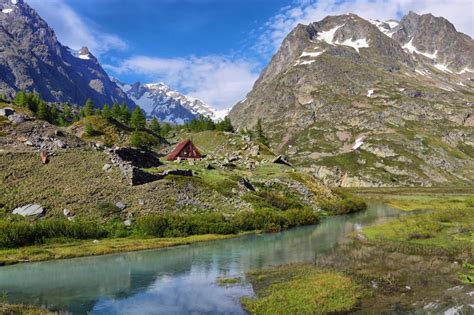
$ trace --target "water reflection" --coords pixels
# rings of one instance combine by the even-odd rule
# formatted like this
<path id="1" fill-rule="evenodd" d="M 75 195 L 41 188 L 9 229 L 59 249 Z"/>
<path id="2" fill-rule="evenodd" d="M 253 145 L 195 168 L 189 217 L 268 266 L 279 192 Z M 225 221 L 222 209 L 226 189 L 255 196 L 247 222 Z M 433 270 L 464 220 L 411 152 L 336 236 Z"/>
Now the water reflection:
<path id="1" fill-rule="evenodd" d="M 366 212 L 349 216 L 334 217 L 323 220 L 319 225 L 294 229 L 284 233 L 248 236 L 242 238 L 198 244 L 174 248 L 96 257 L 28 264 L 0 268 L 0 291 L 8 291 L 9 302 L 43 305 L 56 310 L 68 310 L 73 313 L 110 314 L 218 314 L 243 314 L 239 301 L 240 296 L 253 294 L 251 287 L 245 284 L 227 287 L 221 287 L 216 284 L 216 278 L 242 274 L 249 270 L 288 263 L 310 261 L 318 255 L 322 255 L 344 240 L 345 236 L 367 224 L 380 223 L 390 217 L 398 215 L 398 211 L 380 204 L 372 204 Z"/>

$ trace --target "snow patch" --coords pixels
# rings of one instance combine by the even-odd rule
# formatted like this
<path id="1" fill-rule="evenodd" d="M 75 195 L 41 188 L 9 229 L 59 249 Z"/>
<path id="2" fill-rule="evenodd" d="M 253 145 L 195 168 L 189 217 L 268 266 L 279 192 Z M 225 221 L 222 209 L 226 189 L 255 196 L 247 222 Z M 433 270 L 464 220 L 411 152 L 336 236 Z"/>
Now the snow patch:
<path id="1" fill-rule="evenodd" d="M 430 76 L 429 72 L 422 70 L 415 69 L 415 72 L 421 75 L 426 76 Z"/>
<path id="2" fill-rule="evenodd" d="M 213 118 L 214 121 L 223 121 L 225 117 L 227 117 L 229 114 L 231 110 L 231 108 L 227 108 L 227 109 L 220 110 L 216 110 L 214 113 L 214 117 Z"/>
<path id="3" fill-rule="evenodd" d="M 393 20 L 389 20 L 389 21 L 384 22 L 387 23 L 391 29 L 392 29 L 398 26 L 399 24 L 399 22 Z"/>
<path id="4" fill-rule="evenodd" d="M 368 89 L 367 97 L 371 97 L 373 95 L 374 91 L 375 90 L 371 89 L 369 91 Z"/>
<path id="5" fill-rule="evenodd" d="M 317 36 L 317 39 L 325 42 L 332 45 L 334 44 L 334 36 L 337 30 L 343 26 L 344 25 L 339 25 L 327 31 L 319 32 Z"/>
<path id="6" fill-rule="evenodd" d="M 462 304 L 461 306 L 457 306 L 449 309 L 444 312 L 444 315 L 458 315 L 460 314 L 460 310 L 463 308 Z"/>
<path id="7" fill-rule="evenodd" d="M 391 25 L 392 25 L 396 22 L 381 22 L 377 20 L 369 20 L 370 23 L 374 25 L 384 34 L 391 38 L 395 32 L 391 30 L 399 24 L 397 22 L 396 25 L 392 27 Z"/>
<path id="8" fill-rule="evenodd" d="M 346 46 L 349 46 L 353 48 L 354 48 L 358 53 L 360 48 L 368 48 L 369 46 L 367 41 L 364 37 L 363 39 L 351 40 L 353 39 L 348 39 L 343 42 L 338 42 L 336 43 L 342 45 Z"/>
<path id="9" fill-rule="evenodd" d="M 335 27 L 327 31 L 319 32 L 317 36 L 317 40 L 323 41 L 331 45 L 341 45 L 348 46 L 354 48 L 358 53 L 360 48 L 365 48 L 369 47 L 367 40 L 367 39 L 364 38 L 355 40 L 351 39 L 348 39 L 342 42 L 338 41 L 334 41 L 334 37 L 337 30 L 343 26 L 344 26 L 344 24 Z"/>
<path id="10" fill-rule="evenodd" d="M 85 55 L 79 55 L 78 58 L 84 60 L 90 60 L 90 58 L 89 54 Z"/>
<path id="11" fill-rule="evenodd" d="M 443 72 L 451 73 L 453 72 L 449 69 L 448 68 L 446 65 L 440 64 L 435 64 L 434 67 Z"/>
<path id="12" fill-rule="evenodd" d="M 408 43 L 401 47 L 411 53 L 415 53 L 420 54 L 430 59 L 436 59 L 438 53 L 437 49 L 435 52 L 431 53 L 422 52 L 418 50 L 417 49 L 413 44 L 413 37 Z"/>
<path id="13" fill-rule="evenodd" d="M 458 85 L 462 86 L 466 86 L 462 83 L 464 82 L 459 82 Z"/>
<path id="14" fill-rule="evenodd" d="M 448 87 L 438 87 L 441 89 L 447 91 L 452 92 L 456 91 L 452 88 Z"/>
<path id="15" fill-rule="evenodd" d="M 320 52 L 303 52 L 300 57 L 300 58 L 303 57 L 313 57 L 313 58 L 317 57 L 323 53 L 324 51 Z"/>
<path id="16" fill-rule="evenodd" d="M 7 14 L 13 12 L 13 9 L 9 8 L 7 9 L 3 9 L 2 12 L 3 13 Z"/>
<path id="17" fill-rule="evenodd" d="M 467 72 L 474 73 L 474 70 L 472 70 L 466 67 L 467 68 L 462 69 L 459 73 L 458 71 L 458 74 L 463 74 Z"/>
<path id="18" fill-rule="evenodd" d="M 244 99 L 239 102 L 239 103 L 243 103 L 247 101 L 247 98 L 244 98 Z"/>
<path id="19" fill-rule="evenodd" d="M 354 151 L 361 147 L 364 143 L 363 140 L 366 138 L 362 137 L 360 137 L 356 139 L 354 145 L 352 146 L 352 150 Z"/>

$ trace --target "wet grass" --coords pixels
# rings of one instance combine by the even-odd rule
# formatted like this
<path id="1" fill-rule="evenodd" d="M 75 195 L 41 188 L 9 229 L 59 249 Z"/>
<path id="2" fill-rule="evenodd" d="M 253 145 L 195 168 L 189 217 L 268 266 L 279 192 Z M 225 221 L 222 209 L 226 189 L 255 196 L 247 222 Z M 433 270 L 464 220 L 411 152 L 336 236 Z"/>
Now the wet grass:
<path id="1" fill-rule="evenodd" d="M 474 247 L 474 208 L 465 208 L 467 209 L 445 210 L 439 210 L 434 212 L 414 215 L 400 218 L 392 221 L 386 224 L 365 228 L 364 231 L 369 240 L 376 240 L 401 242 L 405 242 L 415 244 L 429 245 L 446 248 L 452 248 L 465 243 L 466 244 Z"/>
<path id="2" fill-rule="evenodd" d="M 354 281 L 350 277 L 338 272 L 317 270 L 313 265 L 287 265 L 249 273 L 248 277 L 257 294 L 257 298 L 243 298 L 242 302 L 246 310 L 253 314 L 322 314 L 348 312 L 354 308 L 362 297 L 368 293 L 365 289 Z"/>
<path id="3" fill-rule="evenodd" d="M 161 238 L 129 238 L 103 239 L 99 241 L 85 240 L 87 241 L 74 241 L 63 243 L 59 243 L 39 245 L 23 247 L 15 249 L 6 249 L 0 250 L 0 265 L 8 265 L 25 262 L 30 262 L 71 258 L 87 256 L 92 256 L 142 250 L 163 248 L 190 244 L 207 241 L 211 241 L 225 239 L 245 235 L 243 233 L 239 234 L 225 235 L 196 235 L 185 237 Z"/>
<path id="4" fill-rule="evenodd" d="M 6 315 L 51 315 L 56 314 L 58 313 L 48 311 L 48 310 L 41 308 L 33 306 L 22 305 L 18 305 L 4 304 L 0 303 L 0 313 Z"/>
<path id="5" fill-rule="evenodd" d="M 346 189 L 346 190 L 359 195 L 367 199 L 377 200 L 385 203 L 391 206 L 405 211 L 426 210 L 437 210 L 460 209 L 465 209 L 474 207 L 474 187 L 439 187 L 437 188 L 370 188 L 366 189 L 362 188 L 356 189 Z"/>
<path id="6" fill-rule="evenodd" d="M 218 284 L 221 286 L 226 286 L 238 284 L 242 282 L 242 278 L 238 277 L 232 277 L 228 278 L 219 278 L 218 280 Z"/>

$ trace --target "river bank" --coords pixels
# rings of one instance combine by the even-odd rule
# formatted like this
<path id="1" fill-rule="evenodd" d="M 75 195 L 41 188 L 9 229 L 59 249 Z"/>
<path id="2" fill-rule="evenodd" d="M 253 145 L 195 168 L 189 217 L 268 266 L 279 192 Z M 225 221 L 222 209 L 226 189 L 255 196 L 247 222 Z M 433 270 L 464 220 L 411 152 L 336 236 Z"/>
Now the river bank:
<path id="1" fill-rule="evenodd" d="M 327 254 L 317 257 L 312 264 L 280 267 L 249 273 L 248 278 L 256 292 L 256 299 L 242 299 L 245 308 L 252 314 L 269 314 L 277 310 L 281 312 L 324 313 L 328 307 L 332 312 L 347 312 L 358 314 L 391 312 L 396 313 L 409 313 L 419 311 L 439 313 L 460 314 L 474 312 L 473 260 L 474 256 L 474 206 L 471 202 L 471 196 L 459 193 L 438 195 L 426 195 L 426 190 L 421 193 L 395 195 L 392 190 L 388 195 L 376 195 L 371 192 L 372 200 L 393 200 L 389 204 L 402 204 L 405 210 L 432 210 L 398 218 L 385 223 L 366 227 L 352 235 L 352 240 L 348 243 L 340 245 Z M 308 293 L 308 281 L 319 282 L 326 273 L 339 274 L 342 278 L 338 281 L 322 284 L 335 300 L 329 299 L 322 305 L 314 305 L 303 299 Z M 349 299 L 344 303 L 338 303 L 336 288 L 342 287 L 349 283 L 360 286 L 361 290 L 346 289 L 346 295 L 355 299 Z M 317 278 L 299 277 L 298 273 L 309 271 Z M 303 298 L 287 302 L 288 294 Z M 364 292 L 364 294 L 353 294 L 356 292 Z"/>
<path id="2" fill-rule="evenodd" d="M 6 249 L 0 250 L 0 266 L 5 266 L 19 263 L 36 262 L 51 260 L 56 260 L 91 256 L 95 256 L 111 254 L 123 252 L 129 252 L 153 249 L 165 248 L 211 241 L 233 238 L 259 232 L 255 232 L 248 232 L 236 234 L 224 235 L 211 234 L 201 235 L 194 235 L 186 237 L 162 238 L 125 238 L 75 241 L 71 242 L 39 245 L 10 249 Z"/>

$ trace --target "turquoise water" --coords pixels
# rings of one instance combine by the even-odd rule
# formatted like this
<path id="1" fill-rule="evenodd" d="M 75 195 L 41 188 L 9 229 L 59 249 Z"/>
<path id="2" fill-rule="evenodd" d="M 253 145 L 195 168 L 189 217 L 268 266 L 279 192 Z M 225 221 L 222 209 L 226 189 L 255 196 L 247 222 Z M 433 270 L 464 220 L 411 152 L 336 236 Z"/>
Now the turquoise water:
<path id="1" fill-rule="evenodd" d="M 276 234 L 255 235 L 226 240 L 210 242 L 172 248 L 76 259 L 23 264 L 0 268 L 0 292 L 6 292 L 10 303 L 43 305 L 53 310 L 62 310 L 78 314 L 245 314 L 238 300 L 243 296 L 253 296 L 253 290 L 245 281 L 241 284 L 223 287 L 215 283 L 219 277 L 242 276 L 245 272 L 269 266 L 297 262 L 311 262 L 317 255 L 323 255 L 337 244 L 343 242 L 347 234 L 357 230 L 365 225 L 385 222 L 388 218 L 399 215 L 399 211 L 381 204 L 372 204 L 367 211 L 352 215 L 326 218 L 319 225 L 299 228 Z"/>

